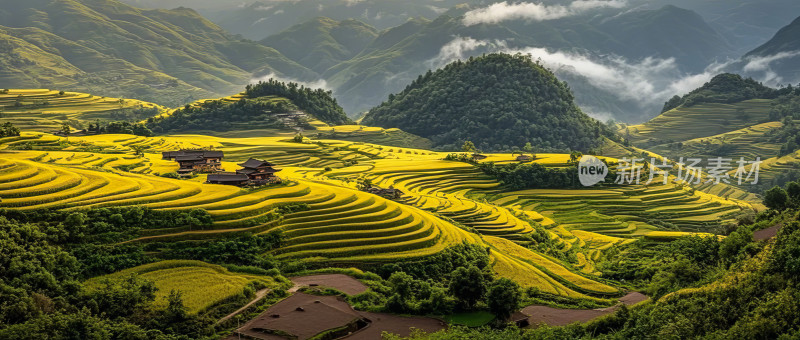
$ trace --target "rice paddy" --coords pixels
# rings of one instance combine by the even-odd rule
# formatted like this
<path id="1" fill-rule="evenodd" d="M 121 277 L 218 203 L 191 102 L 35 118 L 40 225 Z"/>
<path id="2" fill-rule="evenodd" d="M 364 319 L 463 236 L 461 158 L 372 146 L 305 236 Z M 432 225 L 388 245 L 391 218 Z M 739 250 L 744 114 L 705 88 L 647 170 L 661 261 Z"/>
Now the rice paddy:
<path id="1" fill-rule="evenodd" d="M 155 104 L 132 99 L 108 98 L 82 93 L 42 89 L 10 89 L 8 93 L 0 95 L 0 116 L 5 121 L 9 121 L 22 130 L 48 132 L 59 130 L 62 123 L 67 122 L 74 126 L 83 126 L 96 120 L 122 120 L 114 116 L 126 109 L 154 109 L 158 111 L 167 109 Z"/>
<path id="2" fill-rule="evenodd" d="M 628 186 L 569 190 L 532 190 L 510 191 L 469 163 L 442 160 L 446 154 L 413 148 L 329 139 L 295 142 L 289 137 L 220 137 L 201 135 L 173 135 L 148 138 L 128 135 L 102 135 L 64 138 L 42 133 L 23 132 L 22 136 L 0 139 L 0 208 L 31 209 L 82 209 L 95 207 L 140 205 L 161 210 L 205 209 L 213 217 L 213 225 L 197 229 L 183 228 L 147 230 L 128 242 L 165 242 L 208 239 L 240 234 L 280 232 L 286 237 L 283 245 L 269 253 L 281 259 L 303 261 L 332 266 L 387 262 L 424 257 L 464 242 L 480 244 L 491 250 L 492 268 L 497 275 L 512 278 L 522 285 L 553 294 L 579 299 L 593 299 L 620 295 L 620 290 L 597 279 L 596 263 L 602 260 L 604 250 L 646 238 L 660 240 L 706 232 L 713 225 L 730 221 L 735 213 L 747 207 L 747 203 L 673 185 Z M 177 163 L 162 160 L 159 152 L 183 148 L 213 148 L 224 152 L 223 169 L 237 169 L 236 163 L 251 157 L 266 159 L 280 166 L 284 184 L 254 190 L 205 183 L 205 175 L 183 180 L 159 176 L 177 170 Z M 560 251 L 575 253 L 569 262 L 552 258 L 527 247 L 533 243 L 530 234 L 543 230 Z M 399 200 L 391 200 L 357 190 L 356 183 L 366 177 L 376 186 L 398 188 L 403 194 Z M 304 202 L 310 209 L 283 215 L 279 220 L 265 219 L 281 205 Z M 570 156 L 562 154 L 538 154 L 535 162 L 554 167 L 564 167 Z M 487 161 L 514 162 L 516 157 L 508 154 L 487 154 Z M 166 279 L 189 269 L 176 269 L 153 276 Z M 145 146 L 144 155 L 133 155 L 135 145 Z M 208 307 L 194 304 L 195 310 Z M 233 288 L 219 289 L 229 294 Z"/>
<path id="3" fill-rule="evenodd" d="M 220 266 L 199 261 L 181 260 L 168 260 L 139 266 L 124 270 L 108 275 L 92 278 L 84 283 L 88 289 L 102 289 L 105 280 L 120 280 L 132 275 L 137 275 L 142 278 L 153 282 L 157 288 L 155 305 L 164 309 L 167 305 L 167 298 L 172 290 L 181 291 L 183 301 L 189 313 L 197 313 L 226 300 L 241 295 L 247 285 L 253 283 L 263 287 L 275 288 L 280 285 L 272 277 L 238 273 L 231 272 Z"/>

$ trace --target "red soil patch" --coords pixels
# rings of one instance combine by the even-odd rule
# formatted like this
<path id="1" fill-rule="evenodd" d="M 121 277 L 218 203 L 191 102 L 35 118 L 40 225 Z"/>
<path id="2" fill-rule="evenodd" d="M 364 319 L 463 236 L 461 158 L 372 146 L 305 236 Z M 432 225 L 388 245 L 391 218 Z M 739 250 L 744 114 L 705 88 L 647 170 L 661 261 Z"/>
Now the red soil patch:
<path id="1" fill-rule="evenodd" d="M 626 295 L 620 298 L 619 301 L 628 306 L 636 304 L 640 302 L 642 302 L 649 299 L 649 297 L 641 293 L 637 292 L 631 292 Z"/>
<path id="2" fill-rule="evenodd" d="M 753 239 L 756 241 L 761 241 L 769 239 L 774 237 L 778 234 L 777 233 L 782 226 L 782 224 L 780 224 L 764 229 L 753 232 Z"/>
<path id="3" fill-rule="evenodd" d="M 570 324 L 576 322 L 586 322 L 601 316 L 612 313 L 619 307 L 619 305 L 611 307 L 598 309 L 563 309 L 546 306 L 532 305 L 522 309 L 521 313 L 528 316 L 528 323 L 533 327 L 542 324 L 546 324 L 552 326 L 561 326 Z M 632 305 L 650 299 L 646 295 L 636 292 L 631 292 L 618 300 L 625 305 Z"/>
<path id="4" fill-rule="evenodd" d="M 340 291 L 349 295 L 354 295 L 362 293 L 366 291 L 368 287 L 356 279 L 352 277 L 342 274 L 323 274 L 319 275 L 315 275 L 295 277 L 289 278 L 296 286 L 316 286 L 332 288 Z"/>
<path id="5" fill-rule="evenodd" d="M 297 293 L 277 303 L 237 330 L 238 333 L 258 339 L 265 339 L 269 340 L 286 338 L 271 333 L 278 331 L 296 336 L 299 339 L 307 339 L 317 334 L 327 330 L 346 326 L 354 323 L 363 318 L 351 308 L 348 303 L 338 297 L 332 296 L 319 296 Z"/>
<path id="6" fill-rule="evenodd" d="M 405 337 L 410 336 L 412 328 L 420 329 L 428 333 L 434 332 L 445 328 L 445 322 L 436 319 L 421 317 L 407 317 L 381 313 L 357 312 L 371 321 L 370 325 L 344 338 L 351 340 L 366 340 L 381 339 L 381 335 L 383 331 L 399 335 Z"/>
<path id="7" fill-rule="evenodd" d="M 403 336 L 409 336 L 413 327 L 428 332 L 434 332 L 445 328 L 444 322 L 436 319 L 421 317 L 407 317 L 381 313 L 375 313 L 356 311 L 345 301 L 339 297 L 333 296 L 318 296 L 300 293 L 295 294 L 279 302 L 268 309 L 236 330 L 237 333 L 251 338 L 267 340 L 284 340 L 290 337 L 285 334 L 296 336 L 300 340 L 307 339 L 327 330 L 349 327 L 343 334 L 347 339 L 364 340 L 381 339 L 381 333 L 385 331 Z M 234 334 L 225 339 L 235 339 L 238 334 Z M 348 331 L 353 333 L 347 335 Z"/>

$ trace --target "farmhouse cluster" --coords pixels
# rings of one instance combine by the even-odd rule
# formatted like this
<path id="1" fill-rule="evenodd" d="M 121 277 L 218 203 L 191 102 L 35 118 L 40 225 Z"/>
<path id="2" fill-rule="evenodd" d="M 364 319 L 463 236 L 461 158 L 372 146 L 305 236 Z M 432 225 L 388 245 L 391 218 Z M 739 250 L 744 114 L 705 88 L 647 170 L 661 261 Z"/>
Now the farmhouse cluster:
<path id="1" fill-rule="evenodd" d="M 235 172 L 224 172 L 222 168 L 222 160 L 224 156 L 223 151 L 197 150 L 181 150 L 177 151 L 162 152 L 162 158 L 166 160 L 173 160 L 179 163 L 179 170 L 176 172 L 181 176 L 185 176 L 197 173 L 207 173 L 207 183 L 243 186 L 253 185 L 257 186 L 278 183 L 281 181 L 275 174 L 281 170 L 271 163 L 267 161 L 251 158 L 244 162 L 237 165 L 243 167 Z"/>

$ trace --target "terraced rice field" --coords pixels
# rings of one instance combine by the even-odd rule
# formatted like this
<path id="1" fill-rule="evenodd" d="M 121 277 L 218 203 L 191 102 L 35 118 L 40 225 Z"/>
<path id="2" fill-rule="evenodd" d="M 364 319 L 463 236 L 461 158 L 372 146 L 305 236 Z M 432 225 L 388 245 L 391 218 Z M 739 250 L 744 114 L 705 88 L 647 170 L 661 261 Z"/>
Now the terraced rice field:
<path id="1" fill-rule="evenodd" d="M 583 190 L 530 190 L 507 192 L 499 183 L 470 164 L 441 160 L 446 154 L 417 149 L 333 140 L 296 143 L 281 137 L 228 138 L 194 135 L 180 135 L 151 138 L 123 135 L 107 135 L 65 138 L 25 132 L 21 137 L 0 139 L 0 207 L 20 209 L 73 209 L 97 207 L 141 205 L 160 210 L 205 209 L 213 218 L 213 224 L 200 230 L 178 228 L 142 231 L 140 237 L 128 242 L 195 240 L 245 233 L 265 233 L 280 231 L 286 238 L 283 247 L 272 251 L 276 257 L 331 265 L 391 261 L 428 256 L 465 241 L 490 248 L 494 272 L 544 292 L 576 298 L 601 298 L 620 294 L 617 289 L 597 280 L 595 264 L 602 259 L 604 250 L 650 235 L 658 239 L 679 237 L 687 232 L 663 233 L 664 228 L 650 223 L 651 219 L 665 220 L 686 231 L 704 231 L 707 223 L 727 222 L 742 203 L 670 185 L 632 186 Z M 162 160 L 158 152 L 185 147 L 212 147 L 225 152 L 224 168 L 235 169 L 235 162 L 251 157 L 263 158 L 280 165 L 285 185 L 256 189 L 204 184 L 204 176 L 185 181 L 155 176 L 177 170 L 177 164 Z M 524 247 L 532 242 L 529 234 L 543 229 L 560 250 L 574 252 L 576 261 L 565 264 Z M 360 176 L 368 178 L 377 186 L 399 188 L 404 194 L 401 200 L 389 200 L 354 189 Z M 279 220 L 266 219 L 279 205 L 304 202 L 310 209 L 285 215 Z M 535 161 L 549 166 L 565 166 L 569 155 L 540 153 Z M 489 154 L 487 160 L 510 163 L 515 158 L 506 154 Z M 132 155 L 132 145 L 144 145 L 147 149 L 143 158 Z"/>
<path id="2" fill-rule="evenodd" d="M 755 124 L 768 121 L 771 102 L 771 100 L 755 99 L 732 104 L 700 104 L 689 107 L 680 107 L 663 113 L 644 124 L 630 126 L 620 131 L 623 136 L 628 136 L 629 140 L 638 145 L 651 146 L 673 142 L 677 142 L 713 136 L 745 128 Z"/>
<path id="3" fill-rule="evenodd" d="M 679 148 L 669 145 L 661 145 L 649 148 L 654 152 L 676 159 L 680 157 L 694 157 L 709 158 L 722 156 L 736 160 L 743 156 L 746 160 L 754 160 L 758 157 L 765 159 L 775 156 L 780 149 L 781 144 L 768 141 L 770 137 L 769 133 L 784 126 L 780 121 L 759 124 L 728 132 L 717 135 L 692 139 L 682 142 Z"/>
<path id="4" fill-rule="evenodd" d="M 121 280 L 135 274 L 142 278 L 153 282 L 158 289 L 156 293 L 156 306 L 167 307 L 167 298 L 172 290 L 181 291 L 184 304 L 187 308 L 189 313 L 197 313 L 225 300 L 241 294 L 247 285 L 252 282 L 257 282 L 266 287 L 277 287 L 281 284 L 271 277 L 231 272 L 220 266 L 199 261 L 181 260 L 169 260 L 144 265 L 124 270 L 108 275 L 93 278 L 83 283 L 89 290 L 96 289 L 103 289 L 105 280 Z"/>
<path id="5" fill-rule="evenodd" d="M 60 91 L 44 89 L 10 89 L 7 94 L 0 94 L 0 111 L 4 121 L 9 121 L 22 130 L 50 132 L 58 130 L 63 122 L 68 121 L 75 125 L 93 123 L 96 119 L 105 120 L 110 119 L 115 112 L 125 109 L 154 108 L 160 110 L 167 110 L 156 104 L 130 99 L 109 98 L 74 92 L 66 92 L 62 95 Z"/>

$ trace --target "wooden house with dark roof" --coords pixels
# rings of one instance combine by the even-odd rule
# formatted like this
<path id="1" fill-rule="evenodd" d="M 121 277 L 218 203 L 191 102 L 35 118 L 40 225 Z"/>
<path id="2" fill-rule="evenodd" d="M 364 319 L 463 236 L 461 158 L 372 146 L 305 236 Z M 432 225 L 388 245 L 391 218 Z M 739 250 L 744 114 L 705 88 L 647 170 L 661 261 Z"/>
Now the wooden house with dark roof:
<path id="1" fill-rule="evenodd" d="M 251 158 L 239 165 L 243 167 L 235 172 L 229 172 L 213 174 L 209 174 L 207 178 L 207 183 L 218 184 L 223 184 L 240 186 L 251 185 L 264 185 L 274 183 L 279 183 L 282 181 L 274 174 L 282 170 L 274 167 L 274 164 L 266 161 Z"/>
<path id="2" fill-rule="evenodd" d="M 207 183 L 216 184 L 234 185 L 238 186 L 242 186 L 246 185 L 249 181 L 249 179 L 246 175 L 229 172 L 222 172 L 224 173 L 209 174 L 207 177 Z"/>
<path id="3" fill-rule="evenodd" d="M 238 164 L 244 168 L 236 171 L 237 174 L 242 174 L 248 176 L 249 180 L 257 184 L 263 182 L 262 184 L 271 183 L 277 181 L 279 181 L 274 174 L 282 170 L 274 167 L 275 165 L 267 161 L 250 158 L 245 162 Z"/>
<path id="4" fill-rule="evenodd" d="M 198 150 L 181 150 L 177 151 L 162 152 L 162 159 L 169 160 L 173 160 L 179 163 L 179 169 L 176 173 L 183 175 L 195 172 L 202 173 L 213 173 L 222 171 L 221 162 L 224 156 L 222 151 Z"/>

